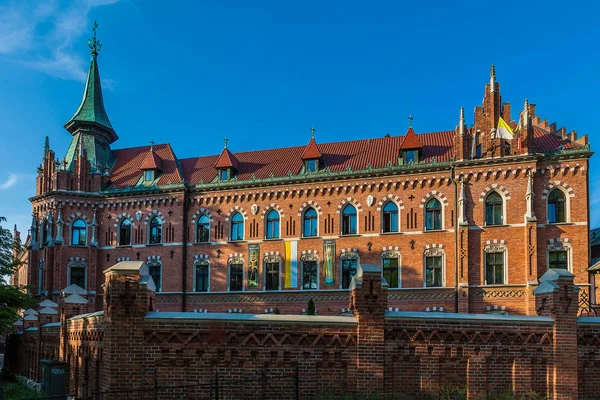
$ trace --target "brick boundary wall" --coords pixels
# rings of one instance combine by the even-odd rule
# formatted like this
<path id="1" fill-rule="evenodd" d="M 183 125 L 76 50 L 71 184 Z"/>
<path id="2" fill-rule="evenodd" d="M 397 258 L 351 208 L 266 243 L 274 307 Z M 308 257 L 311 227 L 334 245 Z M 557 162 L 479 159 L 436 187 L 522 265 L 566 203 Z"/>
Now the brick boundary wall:
<path id="1" fill-rule="evenodd" d="M 310 399 L 320 394 L 393 395 L 427 395 L 435 397 L 452 392 L 464 392 L 469 399 L 485 398 L 489 394 L 510 393 L 514 396 L 530 396 L 534 393 L 553 399 L 596 398 L 600 372 L 600 318 L 577 317 L 578 287 L 573 284 L 573 275 L 563 270 L 551 270 L 544 275 L 534 292 L 536 316 L 389 311 L 387 285 L 376 265 L 362 265 L 352 283 L 349 298 L 350 316 L 331 316 L 174 312 L 157 312 L 153 281 L 144 274 L 144 263 L 138 270 L 114 267 L 106 271 L 104 312 L 70 316 L 75 310 L 63 305 L 61 309 L 61 322 L 42 326 L 42 344 L 35 329 L 26 329 L 23 333 L 10 335 L 8 342 L 7 366 L 14 373 L 38 380 L 38 349 L 42 347 L 45 357 L 58 357 L 70 364 L 70 391 L 84 397 L 94 391 L 128 389 L 150 385 L 155 374 L 161 384 L 187 384 L 211 379 L 216 370 L 223 379 L 244 378 L 257 369 L 267 368 L 276 372 L 291 373 L 298 364 L 301 399 Z M 293 393 L 284 393 L 279 398 L 291 398 Z"/>

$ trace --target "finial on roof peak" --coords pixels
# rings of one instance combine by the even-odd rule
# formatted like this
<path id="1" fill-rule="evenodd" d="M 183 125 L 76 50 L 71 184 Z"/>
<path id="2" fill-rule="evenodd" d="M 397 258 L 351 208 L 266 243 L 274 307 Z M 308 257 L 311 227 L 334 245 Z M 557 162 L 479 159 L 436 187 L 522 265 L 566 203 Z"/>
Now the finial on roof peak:
<path id="1" fill-rule="evenodd" d="M 102 45 L 97 39 L 97 34 L 96 36 L 98 24 L 95 20 L 92 31 L 93 29 L 93 37 L 88 39 L 88 45 L 90 49 L 93 56 L 97 56 L 102 47 Z"/>
<path id="2" fill-rule="evenodd" d="M 314 126 L 310 128 L 311 134 L 311 136 L 314 140 L 315 135 L 315 131 L 316 131 L 314 127 Z"/>
<path id="3" fill-rule="evenodd" d="M 460 109 L 459 124 L 459 135 L 464 135 L 465 131 L 465 124 L 464 107 L 461 107 Z"/>
<path id="4" fill-rule="evenodd" d="M 410 114 L 408 118 L 409 124 L 409 128 L 412 128 L 413 120 L 412 114 L 411 116 Z"/>
<path id="5" fill-rule="evenodd" d="M 150 151 L 153 151 L 153 145 L 156 143 L 152 140 L 150 140 L 151 148 L 150 146 Z"/>
<path id="6" fill-rule="evenodd" d="M 490 77 L 494 77 L 494 79 L 496 75 L 495 68 L 494 64 L 492 64 L 490 70 Z"/>
<path id="7" fill-rule="evenodd" d="M 229 140 L 226 136 L 224 139 L 224 148 L 227 149 L 228 147 L 228 142 Z"/>

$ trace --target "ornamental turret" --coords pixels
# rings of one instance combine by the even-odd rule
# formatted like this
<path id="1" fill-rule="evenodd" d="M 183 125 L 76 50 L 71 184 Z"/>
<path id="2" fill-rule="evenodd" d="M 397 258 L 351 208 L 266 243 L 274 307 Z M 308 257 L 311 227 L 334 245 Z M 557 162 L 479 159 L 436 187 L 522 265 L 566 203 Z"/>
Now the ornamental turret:
<path id="1" fill-rule="evenodd" d="M 66 170 L 73 170 L 76 159 L 82 150 L 85 150 L 93 172 L 107 167 L 111 168 L 114 163 L 114 157 L 110 147 L 118 138 L 110 122 L 104 106 L 102 90 L 97 58 L 102 45 L 96 38 L 97 23 L 94 22 L 93 37 L 89 39 L 89 45 L 91 52 L 91 62 L 82 101 L 73 115 L 63 127 L 74 136 L 65 158 Z M 83 149 L 79 148 L 82 143 Z"/>

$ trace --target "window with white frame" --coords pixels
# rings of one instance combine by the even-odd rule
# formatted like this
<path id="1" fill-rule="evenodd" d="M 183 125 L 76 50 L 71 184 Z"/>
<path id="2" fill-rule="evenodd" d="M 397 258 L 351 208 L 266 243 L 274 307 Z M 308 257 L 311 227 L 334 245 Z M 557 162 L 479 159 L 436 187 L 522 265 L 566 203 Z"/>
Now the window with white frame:
<path id="1" fill-rule="evenodd" d="M 69 280 L 68 285 L 74 284 L 86 290 L 87 286 L 87 270 L 86 266 L 83 262 L 79 261 L 73 261 L 68 264 L 68 268 Z"/>
<path id="2" fill-rule="evenodd" d="M 571 251 L 571 247 L 570 243 L 563 242 L 559 240 L 556 240 L 547 247 L 547 269 L 554 268 L 571 270 L 571 257 L 570 255 Z"/>
<path id="3" fill-rule="evenodd" d="M 353 276 L 355 276 L 357 272 L 357 268 L 359 260 L 358 254 L 354 252 L 347 252 L 342 254 L 341 259 L 341 289 L 347 289 L 350 287 L 350 283 Z"/>
<path id="4" fill-rule="evenodd" d="M 507 250 L 505 245 L 487 245 L 484 250 L 484 255 L 485 269 L 484 273 L 486 285 L 499 285 L 507 283 L 507 267 L 506 263 L 507 257 Z"/>
<path id="5" fill-rule="evenodd" d="M 429 248 L 424 253 L 424 287 L 443 287 L 445 282 L 444 275 L 445 255 L 443 249 L 439 248 Z"/>
<path id="6" fill-rule="evenodd" d="M 303 237 L 312 237 L 317 236 L 318 232 L 317 227 L 318 215 L 315 209 L 311 207 L 307 209 L 304 213 L 303 220 Z"/>
<path id="7" fill-rule="evenodd" d="M 382 225 L 382 230 L 384 233 L 393 232 L 398 232 L 399 228 L 398 208 L 396 204 L 392 201 L 388 201 L 383 208 L 383 212 L 382 217 L 383 218 Z"/>
<path id="8" fill-rule="evenodd" d="M 228 287 L 229 291 L 242 291 L 243 287 L 243 261 L 240 259 L 230 259 L 229 263 L 229 274 Z"/>
<path id="9" fill-rule="evenodd" d="M 156 292 L 162 291 L 162 264 L 160 260 L 152 260 L 147 262 L 149 270 L 149 274 L 153 281 L 156 287 Z"/>
<path id="10" fill-rule="evenodd" d="M 239 241 L 244 240 L 244 218 L 241 213 L 237 212 L 231 217 L 231 221 L 230 228 L 231 226 L 230 237 L 230 241 Z"/>
<path id="11" fill-rule="evenodd" d="M 398 251 L 385 251 L 381 253 L 381 258 L 382 270 L 383 276 L 387 283 L 389 288 L 400 288 L 400 255 Z"/>
<path id="12" fill-rule="evenodd" d="M 278 239 L 280 236 L 280 217 L 279 213 L 275 210 L 271 210 L 267 215 L 265 229 L 265 235 L 266 239 Z"/>
<path id="13" fill-rule="evenodd" d="M 342 213 L 342 219 L 341 223 L 342 227 L 342 235 L 357 234 L 357 213 L 356 209 L 353 205 L 349 204 L 343 208 Z"/>
<path id="14" fill-rule="evenodd" d="M 195 277 L 194 288 L 196 292 L 209 292 L 209 264 L 207 260 L 202 260 L 200 261 L 196 261 L 194 265 L 194 273 Z"/>
<path id="15" fill-rule="evenodd" d="M 76 219 L 78 220 L 74 221 L 71 227 L 71 245 L 78 246 L 85 246 L 87 243 L 87 227 L 85 222 L 81 219 Z"/>
<path id="16" fill-rule="evenodd" d="M 551 191 L 547 198 L 547 217 L 548 223 L 562 223 L 567 222 L 567 203 L 566 197 L 562 190 L 556 188 Z"/>
<path id="17" fill-rule="evenodd" d="M 495 191 L 491 191 L 487 196 L 485 200 L 485 226 L 498 225 L 502 225 L 504 220 L 503 211 L 503 199 L 501 195 Z"/>
<path id="18" fill-rule="evenodd" d="M 425 226 L 426 230 L 442 230 L 442 205 L 440 201 L 436 198 L 432 198 L 426 203 L 425 210 Z"/>
<path id="19" fill-rule="evenodd" d="M 196 235 L 196 241 L 199 243 L 208 243 L 210 240 L 210 220 L 208 216 L 204 215 L 201 215 L 197 222 Z"/>
<path id="20" fill-rule="evenodd" d="M 162 223 L 161 219 L 157 216 L 156 216 L 151 220 L 150 224 L 149 237 L 149 244 L 160 244 L 162 241 Z"/>

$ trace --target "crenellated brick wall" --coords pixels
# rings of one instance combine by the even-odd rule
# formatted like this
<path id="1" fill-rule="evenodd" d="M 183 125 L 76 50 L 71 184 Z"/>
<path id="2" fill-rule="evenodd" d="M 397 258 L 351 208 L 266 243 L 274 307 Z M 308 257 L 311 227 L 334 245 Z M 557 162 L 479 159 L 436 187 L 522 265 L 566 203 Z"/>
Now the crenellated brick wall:
<path id="1" fill-rule="evenodd" d="M 224 381 L 244 378 L 257 370 L 265 369 L 290 374 L 298 367 L 300 398 L 307 399 L 323 394 L 390 395 L 430 395 L 465 393 L 469 399 L 484 398 L 492 393 L 530 396 L 534 393 L 554 399 L 595 398 L 600 372 L 600 318 L 577 317 L 578 287 L 573 284 L 573 275 L 564 270 L 552 270 L 544 274 L 533 293 L 537 316 L 389 311 L 387 285 L 376 265 L 362 264 L 352 282 L 347 304 L 353 316 L 331 316 L 174 312 L 157 312 L 153 281 L 147 277 L 144 263 L 126 262 L 107 269 L 103 312 L 79 315 L 42 328 L 42 347 L 57 356 L 60 344 L 67 348 L 62 357 L 71 365 L 70 390 L 82 398 L 94 391 L 123 390 L 147 386 L 156 378 L 161 384 L 189 384 L 211 380 L 216 371 Z M 37 330 L 10 336 L 8 366 L 15 373 L 37 379 Z M 282 392 L 280 398 L 292 398 L 292 393 Z M 60 340 L 58 333 L 61 326 L 65 333 Z"/>

